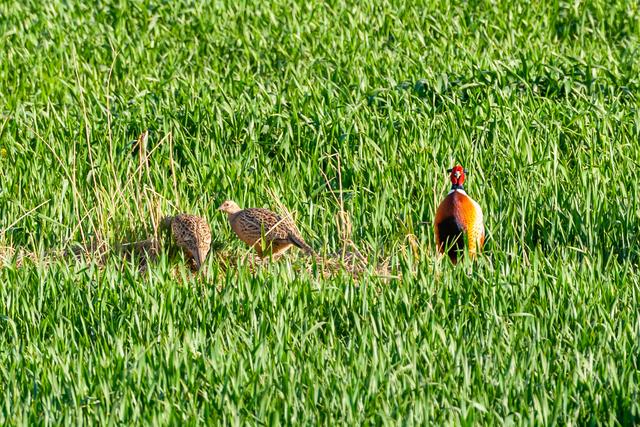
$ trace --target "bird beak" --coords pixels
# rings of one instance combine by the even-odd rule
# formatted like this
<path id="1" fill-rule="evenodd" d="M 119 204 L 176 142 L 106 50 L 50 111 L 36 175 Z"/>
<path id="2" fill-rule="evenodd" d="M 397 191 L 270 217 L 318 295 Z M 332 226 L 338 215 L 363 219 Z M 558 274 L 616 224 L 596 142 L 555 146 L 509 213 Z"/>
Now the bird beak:
<path id="1" fill-rule="evenodd" d="M 222 211 L 223 209 L 223 205 L 222 205 L 218 207 L 217 210 Z"/>
<path id="2" fill-rule="evenodd" d="M 459 178 L 461 175 L 459 171 L 456 171 L 454 175 L 456 178 Z"/>

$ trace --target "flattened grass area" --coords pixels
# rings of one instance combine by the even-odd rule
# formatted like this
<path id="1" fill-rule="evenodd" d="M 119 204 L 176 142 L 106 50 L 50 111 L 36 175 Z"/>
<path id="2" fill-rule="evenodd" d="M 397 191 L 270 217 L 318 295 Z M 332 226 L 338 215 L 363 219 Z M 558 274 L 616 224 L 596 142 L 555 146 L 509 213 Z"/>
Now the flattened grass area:
<path id="1" fill-rule="evenodd" d="M 401 2 L 275 2 L 11 1 L 0 2 L 0 424 L 114 423 L 366 424 L 393 423 L 631 424 L 640 422 L 640 245 L 640 142 L 640 7 L 634 1 L 551 2 L 471 1 L 457 6 L 435 0 L 409 6 Z M 277 207 L 278 201 L 294 212 L 303 235 L 321 253 L 337 252 L 349 240 L 369 259 L 369 269 L 357 278 L 345 271 L 324 277 L 313 263 L 295 253 L 254 270 L 239 261 L 246 251 L 216 208 L 227 197 L 244 206 Z M 470 170 L 466 189 L 484 208 L 488 237 L 485 253 L 477 263 L 452 266 L 436 257 L 431 224 L 438 203 L 448 190 L 445 170 L 457 161 Z M 150 238 L 161 215 L 183 211 L 207 216 L 214 236 L 214 250 L 199 278 L 163 250 L 144 272 L 114 249 L 120 244 Z M 74 245 L 87 253 L 80 258 L 62 255 Z M 148 128 L 148 144 L 131 143 Z M 389 266 L 384 278 L 375 267 L 382 262 Z"/>

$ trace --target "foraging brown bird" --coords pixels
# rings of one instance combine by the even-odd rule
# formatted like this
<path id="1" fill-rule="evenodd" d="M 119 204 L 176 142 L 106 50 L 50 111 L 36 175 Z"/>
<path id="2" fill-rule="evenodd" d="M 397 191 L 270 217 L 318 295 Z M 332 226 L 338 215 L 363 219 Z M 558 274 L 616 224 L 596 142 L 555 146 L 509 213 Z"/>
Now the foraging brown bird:
<path id="1" fill-rule="evenodd" d="M 211 242 L 211 233 L 209 225 L 204 218 L 198 216 L 187 214 L 180 214 L 175 216 L 165 217 L 162 223 L 170 228 L 172 237 L 176 243 L 194 262 L 196 272 L 200 269 L 209 251 Z"/>
<path id="2" fill-rule="evenodd" d="M 484 245 L 485 235 L 482 211 L 478 203 L 468 196 L 463 187 L 467 171 L 457 165 L 448 171 L 452 185 L 451 189 L 447 196 L 440 204 L 437 210 L 434 225 L 437 248 L 440 253 L 447 253 L 452 262 L 456 263 L 464 250 L 465 235 L 468 243 L 468 252 L 470 257 L 474 258 Z"/>
<path id="3" fill-rule="evenodd" d="M 218 209 L 226 213 L 233 230 L 241 240 L 251 247 L 255 249 L 260 258 L 270 255 L 274 257 L 283 253 L 293 245 L 298 247 L 307 254 L 314 254 L 313 250 L 304 240 L 299 233 L 294 223 L 288 218 L 283 218 L 270 210 L 259 208 L 252 208 L 242 209 L 233 201 L 227 199 Z"/>

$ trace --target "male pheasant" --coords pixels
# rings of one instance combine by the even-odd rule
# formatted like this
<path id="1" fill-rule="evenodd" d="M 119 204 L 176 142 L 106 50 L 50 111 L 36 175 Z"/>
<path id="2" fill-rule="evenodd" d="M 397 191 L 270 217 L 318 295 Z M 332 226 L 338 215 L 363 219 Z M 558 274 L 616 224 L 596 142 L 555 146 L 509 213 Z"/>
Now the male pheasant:
<path id="1" fill-rule="evenodd" d="M 270 255 L 274 257 L 283 253 L 293 245 L 310 255 L 314 253 L 311 247 L 302 238 L 294 224 L 290 219 L 281 217 L 275 213 L 266 209 L 256 208 L 241 209 L 235 202 L 227 200 L 218 209 L 226 213 L 233 230 L 241 240 L 251 247 L 255 249 L 260 258 Z"/>
<path id="2" fill-rule="evenodd" d="M 162 222 L 163 226 L 169 228 L 172 236 L 177 245 L 193 260 L 194 265 L 196 272 L 200 269 L 209 251 L 211 242 L 211 233 L 209 225 L 204 218 L 198 216 L 186 214 L 178 214 L 180 215 L 165 217 Z"/>
<path id="3" fill-rule="evenodd" d="M 434 225 L 437 248 L 440 253 L 446 253 L 455 265 L 464 251 L 464 241 L 466 236 L 469 256 L 474 259 L 483 246 L 485 237 L 482 211 L 478 203 L 468 196 L 463 187 L 466 171 L 459 164 L 449 170 L 452 187 L 446 198 L 441 202 L 437 210 Z"/>

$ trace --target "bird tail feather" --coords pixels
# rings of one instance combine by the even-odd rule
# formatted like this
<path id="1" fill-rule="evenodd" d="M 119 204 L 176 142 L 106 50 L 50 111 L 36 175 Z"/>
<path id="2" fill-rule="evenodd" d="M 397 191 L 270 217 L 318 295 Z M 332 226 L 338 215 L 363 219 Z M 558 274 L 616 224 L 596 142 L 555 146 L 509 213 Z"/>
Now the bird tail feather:
<path id="1" fill-rule="evenodd" d="M 294 235 L 290 235 L 291 242 L 300 249 L 304 251 L 307 255 L 315 255 L 315 251 L 302 239 L 299 237 Z"/>

